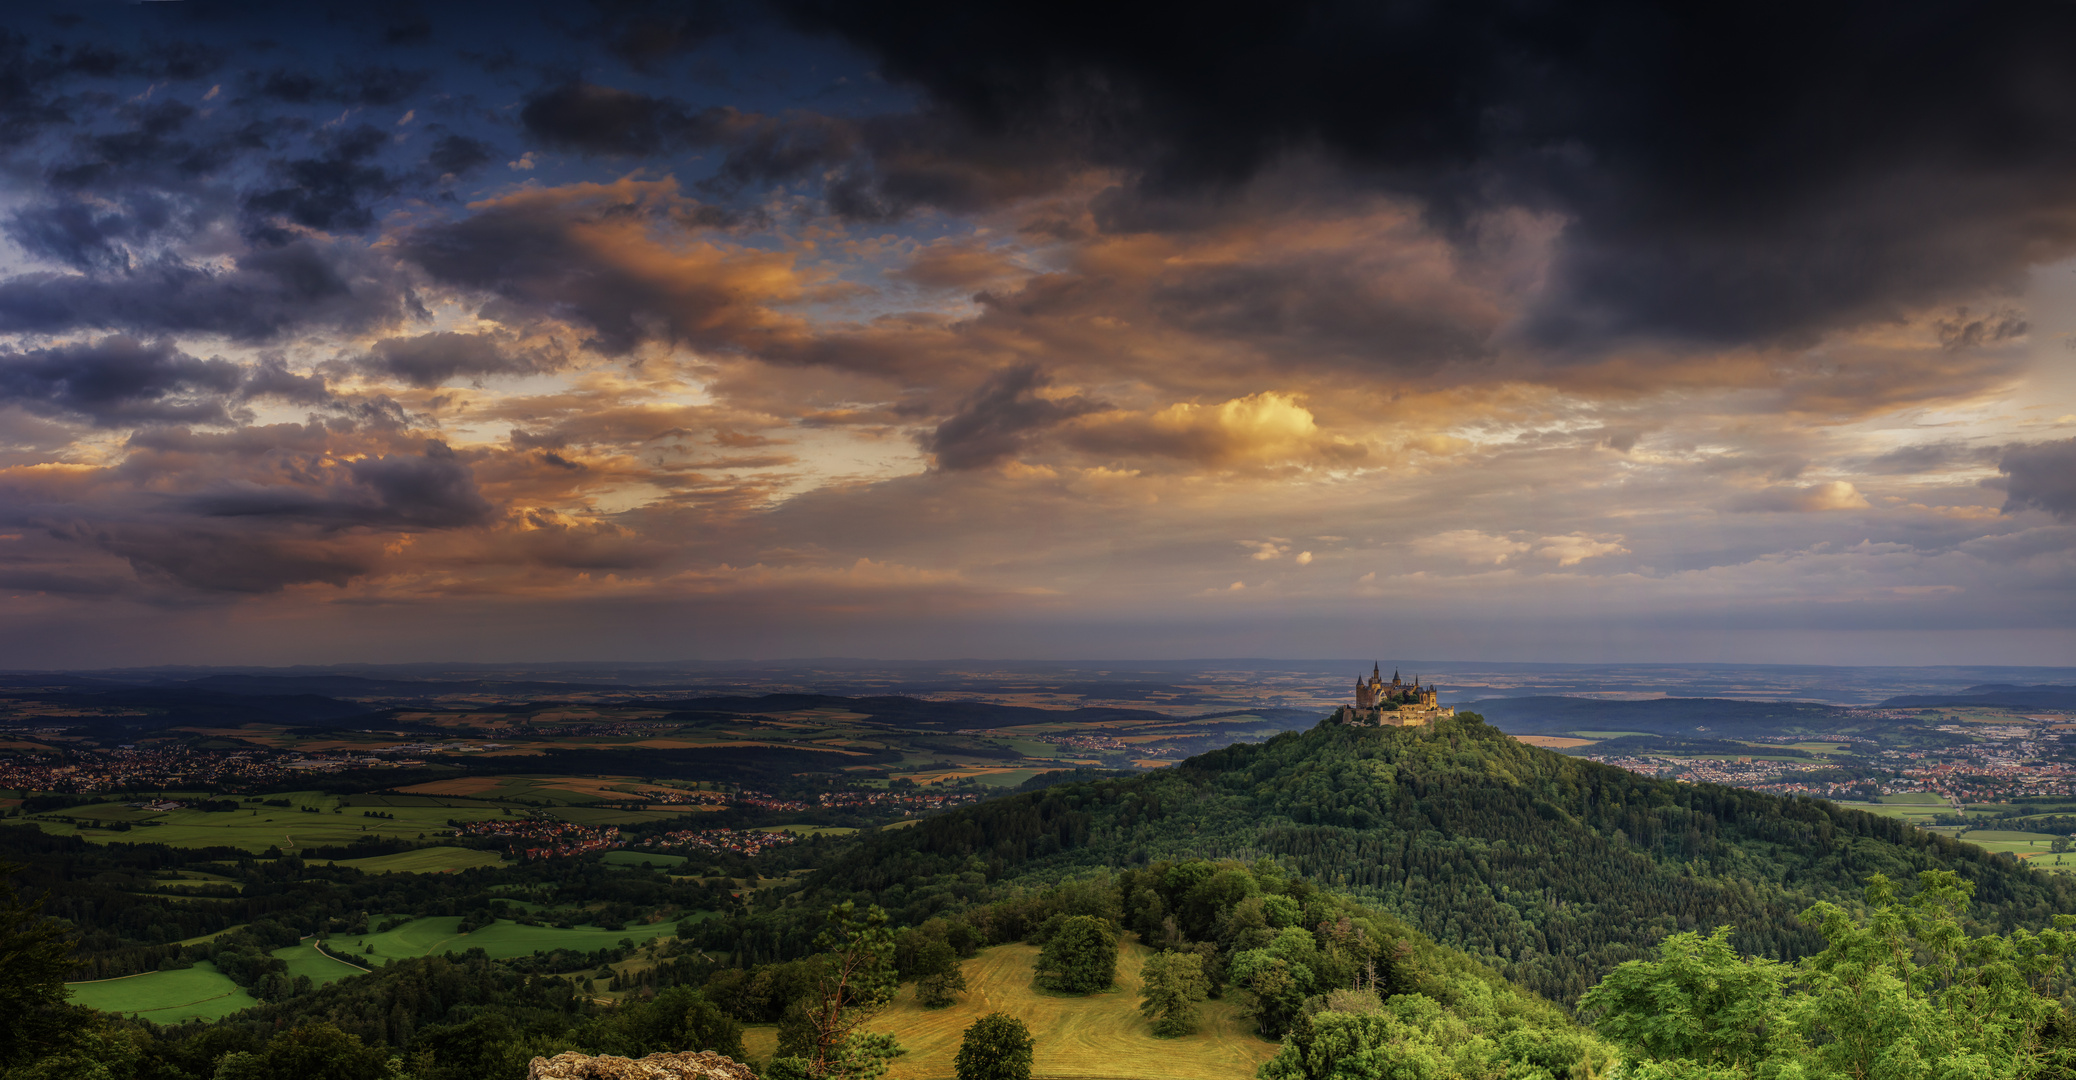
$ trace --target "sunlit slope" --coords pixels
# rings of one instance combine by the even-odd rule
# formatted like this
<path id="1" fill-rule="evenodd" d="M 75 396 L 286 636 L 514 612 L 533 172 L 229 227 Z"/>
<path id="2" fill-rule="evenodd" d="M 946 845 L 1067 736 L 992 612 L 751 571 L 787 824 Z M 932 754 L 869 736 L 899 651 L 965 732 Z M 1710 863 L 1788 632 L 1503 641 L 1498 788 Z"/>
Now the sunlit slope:
<path id="1" fill-rule="evenodd" d="M 1669 932 L 1731 924 L 1746 950 L 1787 958 L 1819 948 L 1819 937 L 1795 917 L 1816 899 L 1852 901 L 1875 871 L 1906 881 L 1925 868 L 1950 867 L 1977 884 L 1978 914 L 1992 926 L 2045 925 L 2056 911 L 2076 911 L 2076 884 L 1890 819 L 1813 800 L 1663 781 L 1520 744 L 1470 714 L 1423 729 L 1349 728 L 1331 725 L 1206 754 L 1159 773 L 1050 788 L 928 819 L 916 828 L 874 837 L 820 873 L 830 891 L 880 894 L 903 918 L 926 918 L 933 890 L 955 891 L 961 874 L 978 871 L 998 880 L 1166 858 L 1274 856 L 1326 886 L 1370 899 L 1441 942 L 1483 957 L 1521 984 L 1569 1002 L 1617 963 L 1642 956 Z"/>
<path id="2" fill-rule="evenodd" d="M 1259 1040 L 1231 1001 L 1207 1001 L 1198 1035 L 1172 1039 L 1156 1038 L 1138 1009 L 1139 969 L 1150 950 L 1130 943 L 1121 948 L 1115 991 L 1084 997 L 1054 995 L 1033 986 L 1033 968 L 1040 950 L 1036 946 L 1013 944 L 986 950 L 963 966 L 969 988 L 960 1003 L 938 1010 L 916 1005 L 914 984 L 905 985 L 895 1003 L 868 1025 L 868 1030 L 892 1033 L 907 1052 L 891 1064 L 891 1080 L 937 1080 L 954 1076 L 953 1063 L 965 1028 L 989 1012 L 1005 1012 L 1025 1021 L 1035 1039 L 1034 1078 L 1117 1078 L 1121 1080 L 1167 1080 L 1178 1077 L 1251 1080 L 1257 1067 L 1275 1053 L 1279 1044 Z"/>

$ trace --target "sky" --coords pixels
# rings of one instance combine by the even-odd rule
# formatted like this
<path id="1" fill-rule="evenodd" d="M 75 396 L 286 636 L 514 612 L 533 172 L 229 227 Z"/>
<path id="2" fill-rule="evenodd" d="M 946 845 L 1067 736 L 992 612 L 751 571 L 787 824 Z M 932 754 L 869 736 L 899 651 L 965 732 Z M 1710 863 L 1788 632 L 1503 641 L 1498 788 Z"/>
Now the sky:
<path id="1" fill-rule="evenodd" d="M 843 656 L 1049 658 L 1368 656 L 1465 660 L 2055 664 L 2076 655 L 2076 13 L 2063 3 L 1274 3 L 1228 9 L 1070 0 L 261 4 L 67 2 L 0 13 L 0 667 Z"/>

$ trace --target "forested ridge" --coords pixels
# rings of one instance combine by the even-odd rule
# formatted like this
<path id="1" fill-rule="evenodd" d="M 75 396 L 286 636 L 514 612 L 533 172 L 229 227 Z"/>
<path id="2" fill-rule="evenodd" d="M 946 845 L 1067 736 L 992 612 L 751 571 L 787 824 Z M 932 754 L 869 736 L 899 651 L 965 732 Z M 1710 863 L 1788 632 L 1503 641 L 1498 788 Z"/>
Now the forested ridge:
<path id="1" fill-rule="evenodd" d="M 2076 885 L 1901 822 L 1815 800 L 1659 780 L 1521 744 L 1468 713 L 1427 728 L 1352 728 L 1330 724 L 1205 754 L 1158 773 L 1056 786 L 952 813 L 870 839 L 818 873 L 816 891 L 870 896 L 911 920 L 948 906 L 980 880 L 1053 875 L 1092 865 L 1130 866 L 1161 858 L 1271 857 L 1328 888 L 1363 897 L 1437 939 L 1484 958 L 1518 983 L 1568 1003 L 1622 961 L 1647 957 L 1667 934 L 1730 924 L 1739 950 L 1786 960 L 1821 950 L 1822 936 L 1795 916 L 1820 899 L 1852 905 L 1873 873 L 1907 881 L 1923 870 L 1952 869 L 1975 886 L 1974 926 L 1987 930 L 2045 926 L 2054 913 L 2076 911 Z"/>

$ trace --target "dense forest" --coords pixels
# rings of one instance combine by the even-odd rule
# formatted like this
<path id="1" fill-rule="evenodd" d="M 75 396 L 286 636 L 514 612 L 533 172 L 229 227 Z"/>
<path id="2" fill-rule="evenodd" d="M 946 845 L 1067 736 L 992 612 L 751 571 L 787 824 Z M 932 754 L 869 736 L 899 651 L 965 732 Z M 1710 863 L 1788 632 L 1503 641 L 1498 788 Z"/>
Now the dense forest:
<path id="1" fill-rule="evenodd" d="M 1182 857 L 1274 858 L 1327 887 L 1370 900 L 1438 940 L 1485 958 L 1510 978 L 1555 1000 L 1571 1002 L 1619 962 L 1644 958 L 1668 934 L 1729 924 L 1740 951 L 1786 960 L 1820 951 L 1824 939 L 1795 915 L 1817 901 L 1848 901 L 1875 872 L 1908 881 L 1924 870 L 1953 869 L 1976 888 L 1970 926 L 1998 930 L 2043 925 L 2056 913 L 2076 910 L 2076 885 L 1900 822 L 1814 800 L 1660 780 L 1521 744 L 1468 713 L 1426 728 L 1355 728 L 1329 724 L 1203 755 L 1157 773 L 1058 785 L 928 820 L 916 828 L 870 838 L 817 874 L 816 896 L 871 898 L 912 919 L 958 903 L 974 882 Z"/>

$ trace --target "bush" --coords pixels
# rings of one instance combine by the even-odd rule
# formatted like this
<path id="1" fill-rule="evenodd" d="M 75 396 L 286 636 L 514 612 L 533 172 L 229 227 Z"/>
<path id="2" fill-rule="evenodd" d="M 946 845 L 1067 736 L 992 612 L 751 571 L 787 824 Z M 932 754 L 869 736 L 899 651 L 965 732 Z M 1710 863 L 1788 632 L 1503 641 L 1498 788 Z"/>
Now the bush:
<path id="1" fill-rule="evenodd" d="M 1037 967 L 1038 976 L 1042 984 L 1057 991 L 1079 994 L 1095 993 L 1110 988 L 1115 980 L 1118 945 L 1116 931 L 1107 920 L 1083 915 L 1058 920 L 1043 948 Z"/>
<path id="2" fill-rule="evenodd" d="M 967 1028 L 955 1060 L 955 1073 L 958 1080 L 1030 1080 L 1034 1045 L 1026 1024 L 1016 1018 L 1000 1012 L 984 1016 Z"/>
<path id="3" fill-rule="evenodd" d="M 944 1007 L 955 1003 L 967 987 L 956 951 L 947 941 L 932 938 L 917 951 L 915 967 L 917 978 L 917 1002 L 928 1008 Z"/>
<path id="4" fill-rule="evenodd" d="M 1162 952 L 1148 959 L 1142 968 L 1141 1010 L 1153 1024 L 1153 1031 L 1157 1036 L 1172 1037 L 1193 1034 L 1197 1028 L 1201 1003 L 1208 997 L 1209 983 L 1204 974 L 1202 957 L 1194 952 Z"/>

